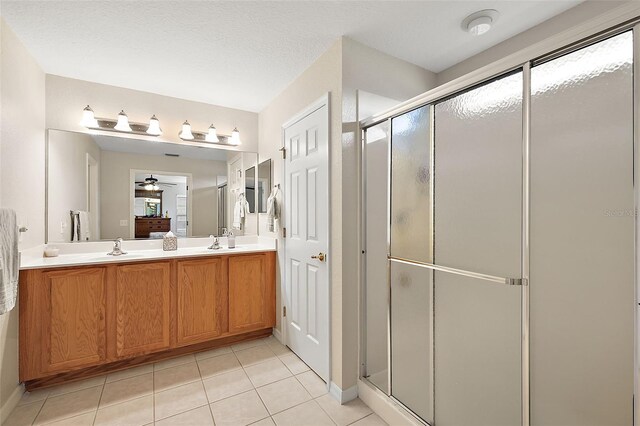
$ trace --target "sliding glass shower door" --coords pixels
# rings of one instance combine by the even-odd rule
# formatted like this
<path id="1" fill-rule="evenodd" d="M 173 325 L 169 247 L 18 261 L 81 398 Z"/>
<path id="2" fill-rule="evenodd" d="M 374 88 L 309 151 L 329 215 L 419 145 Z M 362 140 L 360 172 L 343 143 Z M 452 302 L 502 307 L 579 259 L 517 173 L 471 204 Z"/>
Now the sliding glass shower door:
<path id="1" fill-rule="evenodd" d="M 518 425 L 521 419 L 521 288 L 519 280 L 521 276 L 522 218 L 523 117 L 522 113 L 523 83 L 522 72 L 516 72 L 462 93 L 435 105 L 435 221 L 434 262 L 439 269 L 434 278 L 435 370 L 435 423 L 439 425 Z"/>

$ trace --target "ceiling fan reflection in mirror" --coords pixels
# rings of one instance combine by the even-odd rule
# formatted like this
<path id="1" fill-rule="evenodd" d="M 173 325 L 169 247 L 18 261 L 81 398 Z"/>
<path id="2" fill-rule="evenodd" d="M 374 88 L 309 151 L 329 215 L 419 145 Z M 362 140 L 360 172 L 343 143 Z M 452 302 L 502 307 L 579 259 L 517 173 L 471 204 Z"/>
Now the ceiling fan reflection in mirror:
<path id="1" fill-rule="evenodd" d="M 153 177 L 153 175 L 148 176 L 143 182 L 138 181 L 134 182 L 140 187 L 148 191 L 157 191 L 160 189 L 160 185 L 165 186 L 174 186 L 177 184 L 173 183 L 159 182 L 158 179 Z"/>

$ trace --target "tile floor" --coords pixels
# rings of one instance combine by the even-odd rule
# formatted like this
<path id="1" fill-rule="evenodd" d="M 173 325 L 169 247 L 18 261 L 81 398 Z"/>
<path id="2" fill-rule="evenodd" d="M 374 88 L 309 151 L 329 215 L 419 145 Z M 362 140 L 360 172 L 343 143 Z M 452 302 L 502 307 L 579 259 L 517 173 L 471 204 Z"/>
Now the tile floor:
<path id="1" fill-rule="evenodd" d="M 328 394 L 324 382 L 291 351 L 271 336 L 266 338 L 133 368 L 90 379 L 26 393 L 3 426 L 45 425 L 74 426 L 93 425 L 144 426 L 194 425 L 239 426 L 252 424 L 256 426 L 279 425 L 311 426 L 336 425 L 376 426 L 386 424 L 359 399 L 342 406 Z"/>

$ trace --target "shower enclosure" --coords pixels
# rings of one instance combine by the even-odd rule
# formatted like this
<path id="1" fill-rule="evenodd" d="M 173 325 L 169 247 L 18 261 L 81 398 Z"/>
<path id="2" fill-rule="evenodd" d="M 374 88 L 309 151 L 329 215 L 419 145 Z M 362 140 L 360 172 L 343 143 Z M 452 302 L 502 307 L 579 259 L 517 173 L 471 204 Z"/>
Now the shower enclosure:
<path id="1" fill-rule="evenodd" d="M 361 377 L 413 413 L 420 421 L 433 425 L 629 425 L 633 418 L 635 307 L 634 89 L 634 30 L 628 25 L 537 59 L 455 92 L 425 97 L 425 102 L 363 122 L 363 254 Z"/>

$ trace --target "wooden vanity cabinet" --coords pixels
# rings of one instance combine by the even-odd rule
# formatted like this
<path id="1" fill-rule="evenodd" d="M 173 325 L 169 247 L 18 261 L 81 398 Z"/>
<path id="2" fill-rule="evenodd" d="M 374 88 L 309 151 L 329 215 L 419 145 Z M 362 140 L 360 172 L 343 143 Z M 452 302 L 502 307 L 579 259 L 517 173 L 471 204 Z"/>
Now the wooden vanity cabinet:
<path id="1" fill-rule="evenodd" d="M 112 272 L 116 278 L 109 280 L 110 322 L 110 337 L 116 340 L 110 345 L 110 349 L 115 349 L 115 357 L 120 358 L 146 354 L 160 350 L 170 348 L 170 339 L 171 273 L 169 260 L 164 262 L 134 263 L 117 265 Z"/>
<path id="2" fill-rule="evenodd" d="M 41 306 L 40 314 L 42 333 L 42 352 L 48 355 L 42 359 L 42 369 L 47 372 L 53 372 L 95 364 L 104 361 L 106 357 L 106 289 L 104 268 L 90 268 L 70 272 L 60 271 L 51 271 L 41 274 L 41 284 L 36 296 Z"/>
<path id="3" fill-rule="evenodd" d="M 214 257 L 203 259 L 177 261 L 177 345 L 181 346 L 211 340 L 227 332 L 228 326 L 228 258 L 224 257 Z"/>
<path id="4" fill-rule="evenodd" d="M 50 269 L 21 270 L 20 279 L 19 312 L 20 378 L 31 389 L 66 380 L 90 376 L 114 370 L 267 335 L 275 324 L 275 251 L 245 254 L 213 256 Z"/>
<path id="5" fill-rule="evenodd" d="M 275 286 L 269 285 L 268 280 L 270 276 L 274 275 L 273 262 L 269 262 L 269 258 L 262 254 L 233 257 L 229 258 L 229 331 L 233 334 L 272 326 L 275 322 Z"/>

